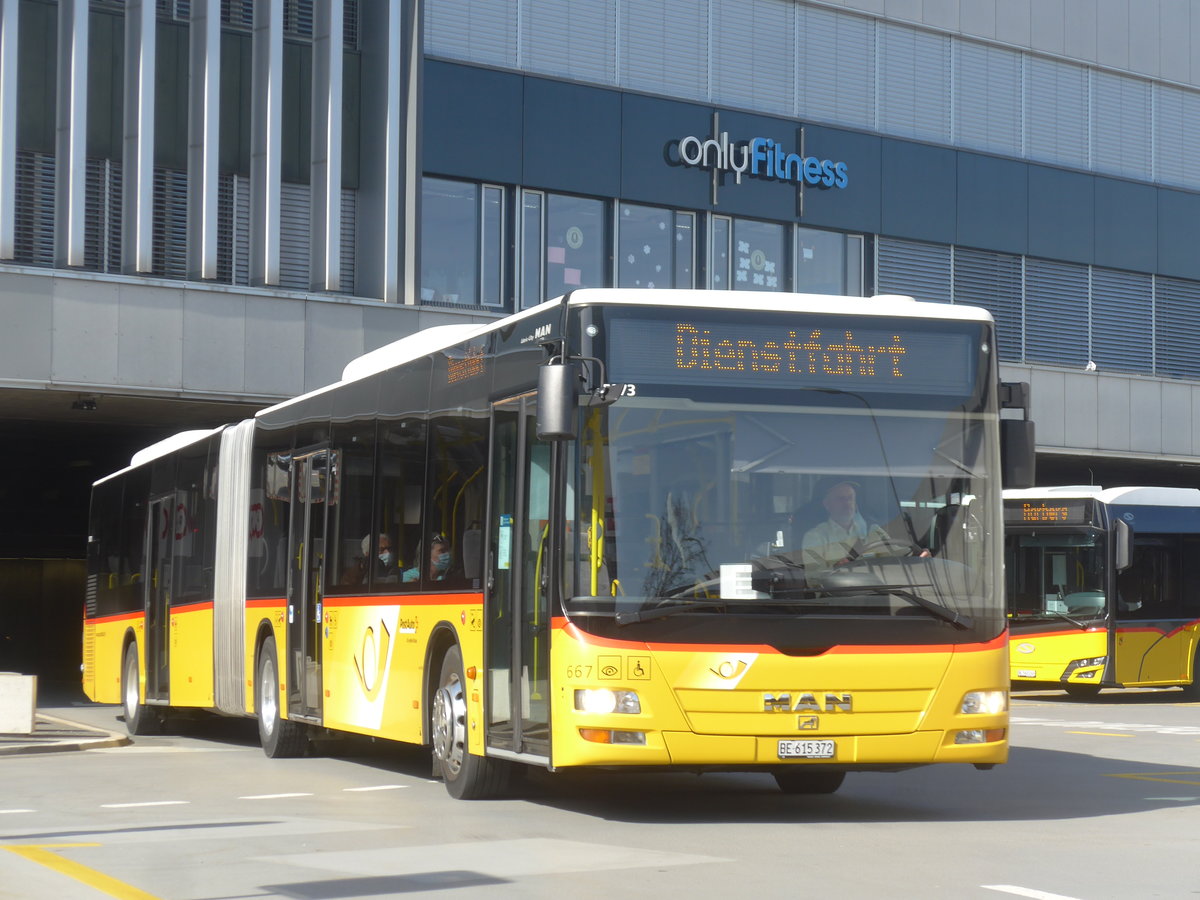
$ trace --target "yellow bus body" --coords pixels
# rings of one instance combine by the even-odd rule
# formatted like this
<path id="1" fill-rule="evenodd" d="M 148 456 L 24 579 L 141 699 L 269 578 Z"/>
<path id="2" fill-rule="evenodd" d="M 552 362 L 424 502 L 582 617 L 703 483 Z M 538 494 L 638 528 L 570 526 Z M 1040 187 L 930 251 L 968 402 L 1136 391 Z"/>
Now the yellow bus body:
<path id="1" fill-rule="evenodd" d="M 1026 684 L 1039 683 L 1099 685 L 1102 677 L 1107 649 L 1107 634 L 1104 628 L 1093 628 L 1083 631 L 1076 629 L 1061 631 L 1056 624 L 1055 629 L 1042 632 L 1014 632 L 1010 639 L 1010 677 L 1014 684 Z M 1074 661 L 1102 659 L 1101 663 L 1072 667 Z"/>

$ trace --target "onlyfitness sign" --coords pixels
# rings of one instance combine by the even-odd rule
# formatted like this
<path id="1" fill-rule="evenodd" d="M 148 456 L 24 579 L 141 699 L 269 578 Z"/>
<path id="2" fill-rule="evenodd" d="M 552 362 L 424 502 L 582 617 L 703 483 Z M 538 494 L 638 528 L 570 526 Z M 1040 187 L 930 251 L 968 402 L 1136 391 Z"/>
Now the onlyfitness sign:
<path id="1" fill-rule="evenodd" d="M 740 184 L 743 176 L 785 181 L 800 185 L 844 189 L 848 184 L 848 167 L 846 163 L 787 151 L 780 142 L 764 137 L 754 137 L 747 141 L 730 142 L 728 132 L 721 132 L 718 138 L 701 139 L 693 134 L 678 140 L 678 156 L 681 164 L 718 172 L 734 173 L 735 181 Z"/>

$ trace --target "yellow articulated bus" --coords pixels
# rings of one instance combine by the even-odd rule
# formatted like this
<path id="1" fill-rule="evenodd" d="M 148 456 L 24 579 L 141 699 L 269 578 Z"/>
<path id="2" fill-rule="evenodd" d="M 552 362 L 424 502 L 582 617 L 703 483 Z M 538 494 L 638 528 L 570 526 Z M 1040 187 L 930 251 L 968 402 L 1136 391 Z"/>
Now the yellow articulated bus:
<path id="1" fill-rule="evenodd" d="M 497 794 L 518 767 L 764 772 L 791 792 L 828 793 L 854 770 L 894 770 L 944 761 L 991 767 L 1008 756 L 1007 631 L 1001 583 L 1001 471 L 1031 484 L 1032 422 L 999 418 L 1000 406 L 1027 406 L 1026 391 L 997 381 L 993 324 L 986 311 L 897 298 L 675 291 L 581 290 L 493 323 L 429 329 L 350 362 L 338 383 L 264 410 L 247 422 L 178 436 L 139 453 L 129 467 L 97 483 L 93 492 L 83 679 L 88 697 L 121 704 L 131 733 L 159 729 L 179 707 L 257 718 L 264 751 L 272 758 L 303 753 L 312 735 L 334 730 L 429 746 L 450 794 L 467 799 Z"/>
<path id="2" fill-rule="evenodd" d="M 1011 635 L 1011 680 L 1016 685 L 1031 687 L 1055 686 L 1079 697 L 1094 696 L 1102 688 L 1183 686 L 1190 697 L 1200 699 L 1200 664 L 1196 661 L 1200 642 L 1200 491 L 1195 488 L 1066 486 L 1005 491 L 1006 575 Z"/>

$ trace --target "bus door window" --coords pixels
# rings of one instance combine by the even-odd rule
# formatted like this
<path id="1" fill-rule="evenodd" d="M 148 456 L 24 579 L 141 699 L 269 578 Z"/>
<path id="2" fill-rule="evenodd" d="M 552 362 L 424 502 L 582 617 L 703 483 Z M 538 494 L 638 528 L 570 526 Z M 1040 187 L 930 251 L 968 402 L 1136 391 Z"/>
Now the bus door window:
<path id="1" fill-rule="evenodd" d="M 327 511 L 337 506 L 338 463 L 337 454 L 326 449 L 293 457 L 291 472 L 291 517 L 289 558 L 291 575 L 288 586 L 288 652 L 292 663 L 288 687 L 290 715 L 317 719 L 321 711 L 321 627 L 323 616 L 323 591 Z"/>
<path id="2" fill-rule="evenodd" d="M 1117 589 L 1119 602 L 1118 617 L 1122 619 L 1167 619 L 1179 616 L 1180 537 L 1176 535 L 1139 535 L 1135 536 L 1132 566 L 1117 575 Z"/>

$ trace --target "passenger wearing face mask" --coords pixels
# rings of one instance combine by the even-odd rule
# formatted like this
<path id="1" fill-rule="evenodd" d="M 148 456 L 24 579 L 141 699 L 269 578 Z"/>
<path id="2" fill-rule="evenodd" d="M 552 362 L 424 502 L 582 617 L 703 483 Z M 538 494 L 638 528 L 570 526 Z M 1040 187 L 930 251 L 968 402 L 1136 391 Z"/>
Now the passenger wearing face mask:
<path id="1" fill-rule="evenodd" d="M 441 581 L 445 579 L 450 568 L 451 560 L 450 547 L 445 538 L 440 535 L 435 535 L 430 542 L 427 581 Z M 418 581 L 422 574 L 419 566 L 406 570 L 403 574 L 404 583 Z"/>
<path id="2" fill-rule="evenodd" d="M 393 582 L 398 580 L 399 576 L 395 558 L 392 552 L 389 534 L 382 533 L 377 536 L 376 553 L 371 565 L 372 575 L 375 582 Z M 369 553 L 369 537 L 363 540 L 364 555 Z"/>

